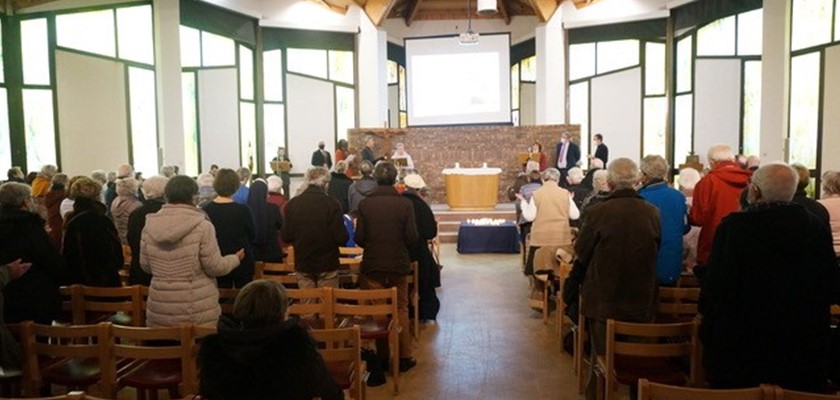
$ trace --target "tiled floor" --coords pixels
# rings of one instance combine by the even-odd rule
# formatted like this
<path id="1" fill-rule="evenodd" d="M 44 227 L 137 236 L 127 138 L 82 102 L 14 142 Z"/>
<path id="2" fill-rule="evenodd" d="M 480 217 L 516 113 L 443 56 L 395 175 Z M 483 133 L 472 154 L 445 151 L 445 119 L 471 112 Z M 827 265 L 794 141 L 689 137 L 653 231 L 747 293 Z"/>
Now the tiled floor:
<path id="1" fill-rule="evenodd" d="M 529 291 L 527 279 L 520 272 L 519 255 L 495 254 L 479 254 L 461 255 L 456 252 L 454 244 L 442 245 L 442 287 L 438 292 L 442 305 L 437 324 L 423 325 L 419 346 L 415 354 L 419 362 L 416 367 L 402 376 L 400 395 L 395 397 L 402 400 L 507 399 L 544 399 L 558 400 L 577 399 L 576 378 L 572 369 L 572 357 L 562 351 L 553 324 L 544 325 L 540 314 L 529 309 L 527 302 Z M 393 398 L 390 380 L 386 385 L 368 389 L 368 398 L 373 400 Z"/>

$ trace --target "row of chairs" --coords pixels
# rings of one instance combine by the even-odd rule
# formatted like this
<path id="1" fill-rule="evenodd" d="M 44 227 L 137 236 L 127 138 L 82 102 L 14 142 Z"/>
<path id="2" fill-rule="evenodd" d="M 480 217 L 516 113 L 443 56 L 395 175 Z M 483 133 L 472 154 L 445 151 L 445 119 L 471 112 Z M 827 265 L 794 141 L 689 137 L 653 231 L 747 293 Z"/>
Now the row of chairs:
<path id="1" fill-rule="evenodd" d="M 650 382 L 646 379 L 639 379 L 638 400 L 840 400 L 840 395 L 818 394 L 787 390 L 771 385 L 763 385 L 754 388 L 738 389 L 704 389 L 675 386 Z"/>

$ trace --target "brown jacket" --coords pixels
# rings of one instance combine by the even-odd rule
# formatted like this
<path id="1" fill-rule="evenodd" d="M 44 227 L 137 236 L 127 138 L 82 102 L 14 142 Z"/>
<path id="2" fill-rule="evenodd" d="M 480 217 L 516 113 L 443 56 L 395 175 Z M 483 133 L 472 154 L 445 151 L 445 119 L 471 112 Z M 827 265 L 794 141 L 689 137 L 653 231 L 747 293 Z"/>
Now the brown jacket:
<path id="1" fill-rule="evenodd" d="M 588 208 L 574 247 L 580 262 L 588 266 L 581 290 L 583 315 L 589 318 L 604 321 L 611 318 L 623 321 L 650 321 L 654 316 L 657 292 L 656 259 L 661 237 L 659 213 L 656 207 L 646 202 L 632 189 L 615 190 L 605 201 Z"/>
<path id="2" fill-rule="evenodd" d="M 412 202 L 398 193 L 393 186 L 378 186 L 376 190 L 360 202 L 358 209 L 358 217 L 354 240 L 359 246 L 364 248 L 364 254 L 361 265 L 361 273 L 366 274 L 387 273 L 405 275 L 411 274 L 409 250 L 414 247 L 418 239 L 414 210 Z"/>

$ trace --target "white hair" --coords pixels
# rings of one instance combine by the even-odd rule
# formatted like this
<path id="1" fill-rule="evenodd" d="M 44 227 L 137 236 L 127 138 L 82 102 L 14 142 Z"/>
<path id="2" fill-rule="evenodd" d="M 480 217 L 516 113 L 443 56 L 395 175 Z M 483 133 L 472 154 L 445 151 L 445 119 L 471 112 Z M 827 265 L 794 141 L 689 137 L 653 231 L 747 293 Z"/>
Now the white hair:
<path id="1" fill-rule="evenodd" d="M 696 184 L 700 181 L 701 177 L 699 172 L 693 168 L 685 168 L 679 171 L 678 184 L 681 188 L 687 190 L 691 190 L 695 188 Z"/>
<path id="2" fill-rule="evenodd" d="M 160 167 L 160 175 L 161 175 L 167 178 L 171 178 L 171 177 L 175 176 L 175 169 L 173 165 L 165 165 Z"/>
<path id="3" fill-rule="evenodd" d="M 756 186 L 761 193 L 761 197 L 759 201 L 791 201 L 798 185 L 799 177 L 798 173 L 788 165 L 780 162 L 775 162 L 761 167 L 754 172 L 751 179 L 752 184 Z"/>
<path id="4" fill-rule="evenodd" d="M 533 171 L 539 171 L 540 167 L 539 163 L 535 161 L 531 160 L 526 163 L 526 167 L 525 169 L 526 173 Z"/>
<path id="5" fill-rule="evenodd" d="M 131 196 L 136 194 L 139 186 L 139 182 L 133 177 L 128 177 L 120 178 L 116 180 L 116 191 L 117 195 L 124 196 Z"/>
<path id="6" fill-rule="evenodd" d="M 604 167 L 604 161 L 599 158 L 595 158 L 591 160 L 591 168 L 594 169 L 603 169 Z"/>
<path id="7" fill-rule="evenodd" d="M 635 162 L 627 158 L 619 158 L 610 163 L 607 170 L 608 173 L 607 180 L 611 188 L 615 190 L 622 189 L 633 188 L 639 180 L 639 169 Z"/>
<path id="8" fill-rule="evenodd" d="M 283 190 L 282 191 L 283 182 L 281 177 L 274 175 L 272 175 L 267 178 L 267 185 L 269 193 L 278 193 L 282 194 Z"/>
<path id="9" fill-rule="evenodd" d="M 157 175 L 148 178 L 143 181 L 142 186 L 142 191 L 145 198 L 149 200 L 153 199 L 162 198 L 165 193 L 165 188 L 168 182 L 169 178 L 163 176 Z"/>
<path id="10" fill-rule="evenodd" d="M 121 178 L 126 177 L 132 176 L 133 178 L 134 170 L 131 164 L 121 164 L 117 166 L 117 171 L 116 169 L 117 176 Z"/>
<path id="11" fill-rule="evenodd" d="M 199 175 L 197 179 L 197 183 L 199 187 L 213 187 L 214 180 L 215 178 L 212 174 L 208 173 L 203 173 Z"/>
<path id="12" fill-rule="evenodd" d="M 15 182 L 7 182 L 0 185 L 0 205 L 11 207 L 21 207 L 27 199 L 31 197 L 31 188 L 26 184 Z"/>
<path id="13" fill-rule="evenodd" d="M 544 181 L 548 181 L 550 180 L 555 182 L 559 182 L 561 176 L 560 171 L 555 168 L 549 168 L 542 172 L 541 176 Z"/>
<path id="14" fill-rule="evenodd" d="M 595 193 L 609 191 L 609 187 L 607 179 L 608 174 L 607 170 L 599 169 L 593 173 L 593 190 Z"/>
<path id="15" fill-rule="evenodd" d="M 584 174 L 581 168 L 577 167 L 574 167 L 568 170 L 568 176 L 567 178 L 570 184 L 578 184 L 583 180 L 584 176 Z"/>
<path id="16" fill-rule="evenodd" d="M 90 178 L 95 181 L 101 184 L 105 184 L 107 181 L 107 175 L 106 171 L 99 169 L 91 172 Z"/>
<path id="17" fill-rule="evenodd" d="M 732 149 L 730 145 L 724 144 L 716 144 L 709 148 L 707 155 L 707 157 L 710 163 L 714 163 L 724 161 L 733 161 L 735 157 Z"/>

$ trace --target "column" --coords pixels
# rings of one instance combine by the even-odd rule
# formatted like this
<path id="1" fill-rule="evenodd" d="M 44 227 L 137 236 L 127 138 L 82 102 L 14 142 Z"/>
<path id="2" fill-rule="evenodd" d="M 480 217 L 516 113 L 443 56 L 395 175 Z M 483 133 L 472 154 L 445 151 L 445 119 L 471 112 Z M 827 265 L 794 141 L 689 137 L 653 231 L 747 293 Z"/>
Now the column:
<path id="1" fill-rule="evenodd" d="M 378 128 L 387 126 L 388 115 L 387 70 L 387 33 L 373 24 L 365 13 L 359 13 L 360 29 L 357 35 L 357 100 L 358 108 L 357 127 Z"/>
<path id="2" fill-rule="evenodd" d="M 536 50 L 537 71 L 536 90 L 536 124 L 562 124 L 566 122 L 566 85 L 565 78 L 566 74 L 565 67 L 565 32 L 562 25 L 562 13 L 563 7 L 559 7 L 548 22 L 540 25 L 536 28 L 536 36 L 535 40 Z"/>
<path id="3" fill-rule="evenodd" d="M 787 141 L 788 134 L 790 65 L 790 23 L 791 1 L 765 1 L 763 9 L 762 81 L 761 106 L 761 124 L 760 155 L 763 163 L 774 161 L 786 160 L 788 150 Z"/>
<path id="4" fill-rule="evenodd" d="M 164 0 L 153 0 L 154 17 L 155 61 L 157 100 L 159 162 L 163 165 L 177 165 L 183 168 L 185 156 L 183 114 L 182 105 L 182 92 L 180 49 L 180 13 L 178 1 Z"/>

